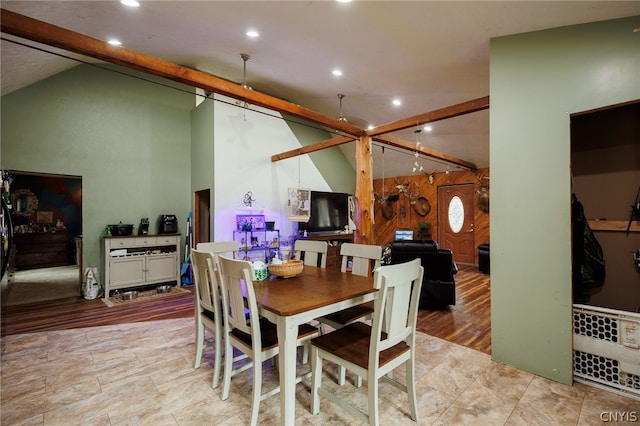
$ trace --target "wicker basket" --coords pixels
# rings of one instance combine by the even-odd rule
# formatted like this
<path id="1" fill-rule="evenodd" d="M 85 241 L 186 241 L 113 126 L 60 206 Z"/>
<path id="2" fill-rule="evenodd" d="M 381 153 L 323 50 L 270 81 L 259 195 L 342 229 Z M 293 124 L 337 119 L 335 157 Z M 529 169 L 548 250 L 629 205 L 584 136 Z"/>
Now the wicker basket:
<path id="1" fill-rule="evenodd" d="M 269 264 L 268 267 L 270 274 L 283 278 L 288 278 L 293 277 L 297 275 L 302 272 L 304 266 L 303 261 L 299 260 L 289 260 L 284 262 L 281 264 Z"/>

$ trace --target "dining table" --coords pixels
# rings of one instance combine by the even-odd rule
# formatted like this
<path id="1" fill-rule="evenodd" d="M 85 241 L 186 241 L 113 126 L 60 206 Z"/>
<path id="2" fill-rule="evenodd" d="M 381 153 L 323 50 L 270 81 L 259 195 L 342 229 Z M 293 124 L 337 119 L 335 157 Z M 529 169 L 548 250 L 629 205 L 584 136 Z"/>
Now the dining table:
<path id="1" fill-rule="evenodd" d="M 320 268 L 305 265 L 303 271 L 294 277 L 284 278 L 272 276 L 263 281 L 253 283 L 260 315 L 277 325 L 279 352 L 278 358 L 280 389 L 281 425 L 291 425 L 295 424 L 295 407 L 296 403 L 295 392 L 296 383 L 297 343 L 298 326 L 318 318 L 374 299 L 376 291 L 372 277 L 361 276 L 333 269 Z"/>

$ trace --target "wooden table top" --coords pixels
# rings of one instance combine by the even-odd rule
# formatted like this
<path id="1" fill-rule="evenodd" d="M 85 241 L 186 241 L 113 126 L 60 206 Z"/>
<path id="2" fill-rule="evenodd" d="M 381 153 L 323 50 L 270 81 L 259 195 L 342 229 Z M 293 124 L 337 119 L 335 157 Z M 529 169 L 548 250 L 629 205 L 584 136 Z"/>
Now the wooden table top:
<path id="1" fill-rule="evenodd" d="M 262 308 L 281 316 L 290 316 L 367 294 L 376 291 L 373 286 L 373 278 L 361 276 L 330 269 L 313 267 L 305 265 L 302 273 L 295 277 L 287 278 L 280 278 L 273 276 L 263 282 L 254 282 L 254 287 L 258 305 Z"/>

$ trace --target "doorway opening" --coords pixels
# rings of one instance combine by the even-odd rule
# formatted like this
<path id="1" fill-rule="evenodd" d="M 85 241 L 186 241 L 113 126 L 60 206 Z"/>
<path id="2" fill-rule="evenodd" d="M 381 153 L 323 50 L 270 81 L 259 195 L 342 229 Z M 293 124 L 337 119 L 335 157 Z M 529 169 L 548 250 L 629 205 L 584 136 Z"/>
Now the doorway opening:
<path id="1" fill-rule="evenodd" d="M 11 180 L 10 195 L 12 209 L 10 213 L 12 238 L 7 275 L 8 279 L 2 289 L 2 305 L 30 303 L 34 301 L 51 300 L 81 295 L 82 267 L 82 178 L 78 176 L 59 175 L 16 171 L 10 171 Z"/>
<path id="2" fill-rule="evenodd" d="M 574 381 L 640 399 L 639 373 L 632 368 L 637 360 L 637 332 L 640 321 L 640 288 L 637 283 L 640 278 L 640 263 L 636 258 L 636 253 L 640 255 L 640 156 L 640 99 L 624 103 L 572 114 L 570 124 L 571 136 L 572 222 L 572 276 L 573 306 L 572 318 L 573 336 L 573 377 Z"/>
<path id="3" fill-rule="evenodd" d="M 586 221 L 604 256 L 605 273 L 603 282 L 598 286 L 593 285 L 580 289 L 580 274 L 574 277 L 574 290 L 583 293 L 580 300 L 573 303 L 584 303 L 605 308 L 635 312 L 640 310 L 640 288 L 637 284 L 640 277 L 640 271 L 632 254 L 640 249 L 640 223 L 633 214 L 640 192 L 640 100 L 624 103 L 572 114 L 570 123 L 571 137 L 571 164 L 572 192 L 581 203 Z M 580 271 L 585 258 L 594 258 L 586 255 L 585 243 L 578 233 L 574 239 L 572 255 L 575 271 Z"/>
<path id="4" fill-rule="evenodd" d="M 201 242 L 207 242 L 211 241 L 211 225 L 210 202 L 210 189 L 195 191 L 194 208 L 194 246 Z"/>

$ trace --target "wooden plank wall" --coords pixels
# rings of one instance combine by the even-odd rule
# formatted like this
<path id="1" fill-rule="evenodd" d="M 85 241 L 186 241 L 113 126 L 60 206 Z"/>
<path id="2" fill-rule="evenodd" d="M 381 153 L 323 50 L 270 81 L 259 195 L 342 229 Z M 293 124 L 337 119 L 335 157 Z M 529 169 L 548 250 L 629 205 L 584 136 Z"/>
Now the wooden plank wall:
<path id="1" fill-rule="evenodd" d="M 431 223 L 430 231 L 432 239 L 437 241 L 440 222 L 437 212 L 437 191 L 439 186 L 449 185 L 470 184 L 475 185 L 474 213 L 475 245 L 489 243 L 489 213 L 482 211 L 479 207 L 480 198 L 485 188 L 490 189 L 489 168 L 484 168 L 474 172 L 466 171 L 452 171 L 448 173 L 435 173 L 432 185 L 426 174 L 417 174 L 395 178 L 384 178 L 385 195 L 398 193 L 395 186 L 399 183 L 409 183 L 414 190 L 419 185 L 420 195 L 429 201 L 431 208 L 429 213 L 425 216 L 419 216 L 411 205 L 407 196 L 401 194 L 397 202 L 392 203 L 394 213 L 392 218 L 386 219 L 382 214 L 382 209 L 379 203 L 375 202 L 375 222 L 373 226 L 373 239 L 372 244 L 387 245 L 393 240 L 397 229 L 410 229 L 414 231 L 414 238 L 419 239 L 417 229 L 417 222 L 424 221 Z M 375 194 L 382 195 L 382 179 L 375 179 L 373 185 Z M 475 262 L 477 266 L 477 252 Z"/>

